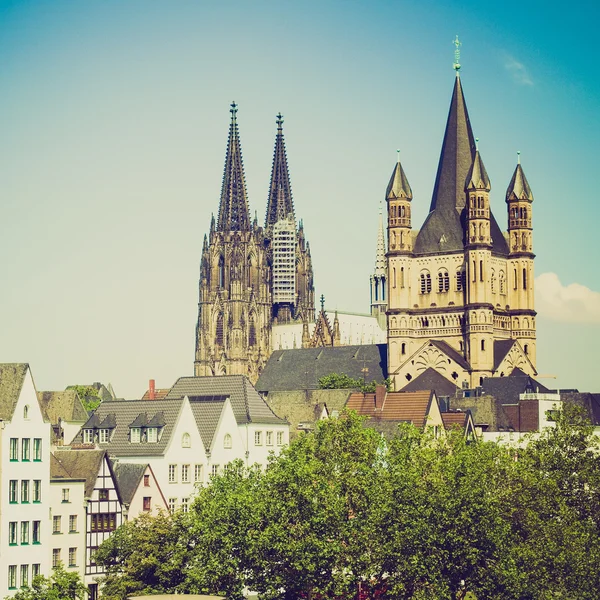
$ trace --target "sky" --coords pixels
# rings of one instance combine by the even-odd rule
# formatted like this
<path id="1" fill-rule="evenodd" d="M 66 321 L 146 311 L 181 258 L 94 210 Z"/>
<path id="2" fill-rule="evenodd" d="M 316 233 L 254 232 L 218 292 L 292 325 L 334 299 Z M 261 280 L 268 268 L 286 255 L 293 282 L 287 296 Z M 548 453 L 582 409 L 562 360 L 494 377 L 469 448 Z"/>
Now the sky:
<path id="1" fill-rule="evenodd" d="M 232 100 L 239 104 L 238 118 L 250 208 L 264 222 L 278 111 L 282 111 L 295 208 L 311 246 L 317 296 L 324 294 L 327 308 L 358 312 L 369 311 L 369 275 L 374 269 L 379 207 L 396 161 L 397 148 L 413 191 L 413 227 L 419 228 L 427 215 L 452 91 L 455 35 L 461 37 L 461 78 L 473 129 L 492 184 L 492 210 L 506 229 L 505 194 L 518 154 L 535 197 L 533 206 L 539 372 L 546 386 L 599 392 L 600 284 L 598 161 L 600 154 L 600 80 L 596 25 L 600 16 L 598 3 L 507 2 L 370 0 L 264 1 L 230 0 L 0 1 L 0 362 L 29 362 L 38 390 L 62 389 L 73 383 L 110 382 L 119 397 L 140 398 L 152 377 L 158 387 L 170 387 L 178 377 L 192 374 L 201 245 L 218 205 Z"/>

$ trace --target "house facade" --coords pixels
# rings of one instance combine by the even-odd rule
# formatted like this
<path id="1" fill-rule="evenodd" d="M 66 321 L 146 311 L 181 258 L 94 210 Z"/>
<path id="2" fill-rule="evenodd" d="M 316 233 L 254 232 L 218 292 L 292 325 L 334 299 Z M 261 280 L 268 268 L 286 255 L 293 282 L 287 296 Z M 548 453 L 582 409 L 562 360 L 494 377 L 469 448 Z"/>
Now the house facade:
<path id="1" fill-rule="evenodd" d="M 36 574 L 49 574 L 50 536 L 48 515 L 50 504 L 50 426 L 40 405 L 29 366 L 23 363 L 15 364 L 0 364 L 0 597 L 14 594 L 19 587 L 30 584 Z"/>

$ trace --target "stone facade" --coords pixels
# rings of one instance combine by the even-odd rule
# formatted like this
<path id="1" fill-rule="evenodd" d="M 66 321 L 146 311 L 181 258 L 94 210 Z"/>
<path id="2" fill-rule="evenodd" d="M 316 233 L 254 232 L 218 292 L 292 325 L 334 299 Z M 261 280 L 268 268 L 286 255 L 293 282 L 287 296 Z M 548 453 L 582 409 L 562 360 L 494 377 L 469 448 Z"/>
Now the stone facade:
<path id="1" fill-rule="evenodd" d="M 493 215 L 490 202 L 491 184 L 473 135 L 458 71 L 456 78 L 429 215 L 420 231 L 413 230 L 411 219 L 412 191 L 399 159 L 394 169 L 386 193 L 388 213 L 387 296 L 388 359 L 389 373 L 399 390 L 431 366 L 457 385 L 479 386 L 484 378 L 508 373 L 517 366 L 529 374 L 535 374 L 536 344 L 532 226 L 532 193 L 519 161 L 506 193 L 508 233 L 501 232 Z"/>

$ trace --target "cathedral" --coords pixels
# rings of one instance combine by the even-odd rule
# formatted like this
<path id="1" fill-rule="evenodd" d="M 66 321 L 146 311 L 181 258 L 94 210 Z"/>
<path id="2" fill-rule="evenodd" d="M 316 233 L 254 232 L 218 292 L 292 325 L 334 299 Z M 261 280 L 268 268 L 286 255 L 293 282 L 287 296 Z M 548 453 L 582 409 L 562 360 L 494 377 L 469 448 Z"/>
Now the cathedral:
<path id="1" fill-rule="evenodd" d="M 515 367 L 531 375 L 536 375 L 536 328 L 534 304 L 534 260 L 532 230 L 532 193 L 519 160 L 505 193 L 507 232 L 502 232 L 491 209 L 490 198 L 491 182 L 473 134 L 461 83 L 458 56 L 454 65 L 456 76 L 429 213 L 420 231 L 413 229 L 411 220 L 412 190 L 399 159 L 393 170 L 386 192 L 388 236 L 387 270 L 378 265 L 372 279 L 372 310 L 381 311 L 380 304 L 387 301 L 388 371 L 398 391 L 419 378 L 424 381 L 440 375 L 460 387 L 474 388 L 480 385 L 485 377 L 510 375 Z"/>
<path id="2" fill-rule="evenodd" d="M 315 322 L 313 271 L 309 245 L 305 238 L 302 221 L 296 224 L 283 131 L 282 114 L 277 115 L 277 129 L 270 186 L 264 227 L 259 226 L 257 218 L 250 218 L 237 118 L 237 106 L 234 102 L 231 106 L 231 118 L 217 221 L 212 217 L 208 239 L 204 237 L 200 268 L 199 302 L 194 369 L 195 376 L 233 374 L 244 374 L 255 383 L 272 351 L 272 325 L 277 324 Z"/>

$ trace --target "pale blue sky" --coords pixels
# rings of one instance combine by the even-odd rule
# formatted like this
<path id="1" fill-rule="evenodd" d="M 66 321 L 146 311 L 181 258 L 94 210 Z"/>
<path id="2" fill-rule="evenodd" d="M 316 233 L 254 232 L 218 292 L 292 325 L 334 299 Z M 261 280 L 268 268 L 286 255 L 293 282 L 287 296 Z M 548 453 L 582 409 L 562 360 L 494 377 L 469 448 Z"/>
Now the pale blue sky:
<path id="1" fill-rule="evenodd" d="M 297 216 L 303 218 L 314 261 L 316 287 L 330 308 L 368 312 L 368 280 L 375 258 L 378 207 L 394 165 L 397 147 L 414 193 L 413 226 L 420 227 L 428 210 L 453 82 L 453 39 L 458 32 L 462 41 L 462 81 L 474 131 L 492 183 L 492 206 L 502 227 L 506 226 L 504 195 L 520 150 L 525 171 L 534 192 L 534 240 L 538 281 L 538 370 L 558 377 L 556 385 L 600 392 L 596 343 L 600 333 L 600 289 L 597 170 L 600 153 L 600 86 L 595 28 L 600 12 L 592 3 L 572 2 L 568 7 L 539 2 L 450 2 L 318 1 L 310 2 L 186 1 L 160 2 L 151 0 L 87 2 L 57 0 L 0 3 L 0 361 L 29 361 L 39 389 L 60 389 L 73 382 L 111 381 L 120 396 L 139 397 L 152 376 L 162 388 L 192 372 L 201 245 L 218 204 L 231 100 L 236 100 L 251 209 L 264 220 L 277 112 L 282 111 Z"/>

